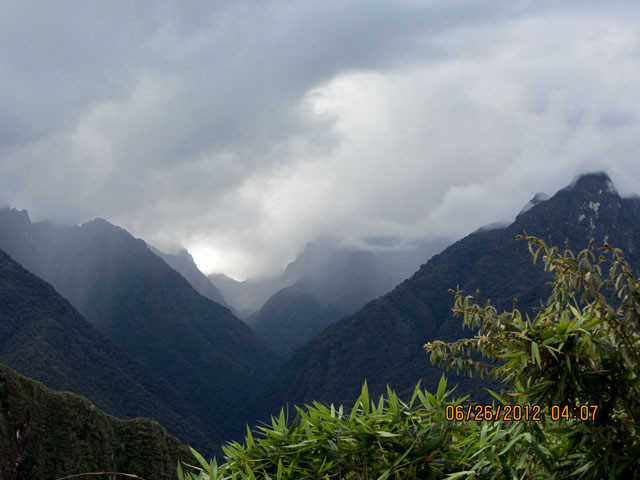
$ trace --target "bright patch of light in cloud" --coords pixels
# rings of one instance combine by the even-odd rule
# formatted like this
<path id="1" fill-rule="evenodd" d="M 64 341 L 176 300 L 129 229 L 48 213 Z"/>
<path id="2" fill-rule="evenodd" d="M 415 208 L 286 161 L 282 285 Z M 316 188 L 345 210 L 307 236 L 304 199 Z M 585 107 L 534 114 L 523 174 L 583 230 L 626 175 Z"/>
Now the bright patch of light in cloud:
<path id="1" fill-rule="evenodd" d="M 311 239 L 327 234 L 356 243 L 369 236 L 429 237 L 435 235 L 456 239 L 487 223 L 511 221 L 536 191 L 555 192 L 581 171 L 607 170 L 621 194 L 639 193 L 640 167 L 636 153 L 640 148 L 640 8 L 633 2 L 496 2 L 481 8 L 473 1 L 335 1 L 319 2 L 159 2 L 113 3 L 90 7 L 84 2 L 56 2 L 56 8 L 24 2 L 6 5 L 0 18 L 0 81 L 5 94 L 0 101 L 0 203 L 29 209 L 33 217 L 78 223 L 102 216 L 162 249 L 186 245 L 203 271 L 222 271 L 239 279 L 281 270 Z"/>

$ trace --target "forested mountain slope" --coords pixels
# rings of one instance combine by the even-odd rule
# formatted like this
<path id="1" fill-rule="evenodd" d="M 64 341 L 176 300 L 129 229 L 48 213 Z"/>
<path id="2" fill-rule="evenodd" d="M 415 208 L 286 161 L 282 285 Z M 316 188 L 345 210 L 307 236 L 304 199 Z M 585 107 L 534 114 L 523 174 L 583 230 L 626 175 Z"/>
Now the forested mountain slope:
<path id="1" fill-rule="evenodd" d="M 318 299 L 314 293 L 301 282 L 289 287 L 283 288 L 272 296 L 259 311 L 248 317 L 246 321 L 252 328 L 260 340 L 275 353 L 283 358 L 287 358 L 301 345 L 312 338 L 329 325 L 346 314 L 345 309 L 333 303 Z"/>
<path id="2" fill-rule="evenodd" d="M 356 312 L 368 302 L 388 292 L 399 282 L 411 275 L 425 260 L 445 246 L 440 241 L 416 242 L 410 246 L 373 250 L 364 250 L 353 247 L 342 247 L 326 241 L 309 243 L 302 254 L 289 264 L 282 277 L 283 283 L 292 285 L 276 292 L 257 312 L 246 319 L 261 340 L 275 351 L 286 358 L 301 345 L 344 316 Z"/>
<path id="3" fill-rule="evenodd" d="M 145 417 L 158 421 L 173 434 L 194 445 L 198 444 L 208 451 L 213 451 L 223 436 L 199 417 L 183 393 L 177 391 L 158 375 L 126 353 L 101 334 L 47 283 L 24 269 L 0 250 L 0 362 L 55 390 L 70 391 L 90 399 L 97 407 L 114 416 L 121 418 Z"/>
<path id="4" fill-rule="evenodd" d="M 51 480 L 69 475 L 90 472 L 121 472 L 136 475 L 143 478 L 165 480 L 177 478 L 176 467 L 179 461 L 194 462 L 188 449 L 156 423 L 146 419 L 121 421 L 105 414 L 84 398 L 71 393 L 54 392 L 35 381 L 26 378 L 0 363 L 0 477 L 4 480 L 36 479 L 41 480 Z"/>
<path id="5" fill-rule="evenodd" d="M 246 399 L 264 384 L 275 364 L 274 357 L 256 338 L 252 331 L 226 308 L 198 294 L 185 279 L 149 250 L 142 240 L 136 239 L 124 230 L 100 219 L 78 226 L 69 227 L 55 226 L 45 222 L 32 224 L 26 213 L 6 209 L 0 212 L 0 246 L 34 273 L 49 282 L 79 310 L 101 333 L 158 374 L 176 389 L 188 396 L 199 415 L 228 436 L 245 425 L 239 409 Z"/>
<path id="6" fill-rule="evenodd" d="M 386 295 L 366 305 L 362 310 L 337 322 L 297 350 L 280 370 L 275 380 L 255 405 L 266 404 L 273 411 L 284 403 L 299 404 L 315 399 L 334 403 L 351 402 L 356 398 L 365 379 L 374 395 L 381 393 L 388 384 L 398 391 L 408 391 L 420 378 L 427 389 L 433 389 L 442 372 L 438 367 L 432 366 L 423 350 L 424 343 L 435 339 L 450 340 L 471 335 L 461 329 L 461 319 L 452 317 L 453 298 L 447 290 L 458 285 L 471 295 L 480 292 L 480 302 L 490 298 L 498 308 L 511 308 L 513 299 L 517 297 L 519 308 L 526 310 L 535 307 L 537 300 L 547 295 L 549 278 L 539 265 L 534 265 L 524 242 L 516 242 L 515 237 L 523 232 L 546 239 L 551 235 L 555 244 L 561 246 L 566 240 L 574 252 L 586 247 L 592 236 L 600 246 L 603 240 L 623 249 L 634 268 L 640 265 L 640 200 L 636 198 L 623 199 L 618 195 L 606 174 L 589 174 L 581 177 L 572 185 L 556 193 L 551 199 L 539 202 L 522 212 L 509 227 L 479 230 L 460 240 L 429 260 L 418 272 Z M 467 391 L 477 391 L 478 383 L 464 379 L 461 388 Z"/>

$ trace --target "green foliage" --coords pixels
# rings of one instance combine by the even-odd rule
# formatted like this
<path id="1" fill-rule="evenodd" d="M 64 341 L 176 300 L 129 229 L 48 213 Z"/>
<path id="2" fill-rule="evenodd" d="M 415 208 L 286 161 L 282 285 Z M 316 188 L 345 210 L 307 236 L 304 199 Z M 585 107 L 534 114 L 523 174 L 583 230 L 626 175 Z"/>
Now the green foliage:
<path id="1" fill-rule="evenodd" d="M 571 418 L 541 431 L 544 442 L 558 447 L 547 451 L 546 461 L 555 473 L 572 471 L 581 478 L 637 478 L 640 465 L 640 331 L 640 287 L 621 251 L 605 244 L 598 255 L 593 251 L 593 242 L 576 256 L 567 248 L 561 253 L 557 247 L 549 247 L 540 239 L 526 236 L 535 263 L 541 254 L 545 270 L 555 274 L 552 293 L 533 318 L 519 311 L 516 302 L 510 312 L 499 313 L 488 301 L 484 307 L 476 304 L 459 290 L 454 293 L 456 298 L 454 311 L 464 317 L 463 324 L 477 330 L 476 337 L 451 343 L 435 342 L 425 345 L 433 362 L 470 374 L 487 374 L 506 382 L 508 386 L 503 396 L 524 405 L 531 404 L 540 405 L 548 414 L 554 406 L 567 406 L 570 418 L 583 406 L 597 406 L 595 420 L 583 421 Z M 491 363 L 476 361 L 472 355 L 475 351 L 490 359 Z"/>
<path id="2" fill-rule="evenodd" d="M 446 391 L 446 381 L 443 376 L 436 395 L 422 390 L 417 385 L 410 401 L 404 404 L 391 390 L 377 401 L 370 399 L 366 383 L 353 409 L 347 415 L 342 407 L 326 406 L 316 402 L 311 406 L 296 409 L 297 415 L 290 423 L 283 409 L 277 418 L 272 418 L 271 424 L 259 428 L 254 432 L 248 431 L 244 445 L 235 441 L 223 447 L 227 462 L 220 466 L 213 462 L 208 463 L 196 453 L 202 472 L 199 477 L 180 474 L 180 478 L 221 480 L 234 478 L 241 479 L 267 478 L 278 479 L 326 478 L 435 479 L 470 468 L 474 452 L 469 441 L 471 434 L 480 432 L 479 425 L 447 422 L 443 413 L 452 391 Z M 465 399 L 458 399 L 456 405 Z"/>
<path id="3" fill-rule="evenodd" d="M 4 480 L 34 479 L 43 480 L 52 480 L 79 472 L 114 471 L 126 472 L 147 479 L 170 480 L 175 478 L 175 466 L 178 461 L 189 461 L 192 457 L 188 449 L 156 423 L 142 418 L 124 421 L 109 416 L 99 410 L 86 399 L 68 392 L 54 392 L 0 364 L 0 478 Z"/>
<path id="4" fill-rule="evenodd" d="M 526 236 L 534 261 L 541 256 L 545 270 L 554 274 L 551 297 L 532 316 L 519 311 L 515 301 L 511 311 L 501 313 L 489 302 L 480 307 L 459 289 L 455 293 L 455 313 L 463 316 L 463 324 L 478 331 L 475 337 L 449 343 L 435 342 L 425 345 L 433 363 L 468 374 L 489 375 L 506 383 L 502 396 L 491 392 L 502 404 L 541 406 L 541 421 L 473 420 L 447 421 L 447 405 L 463 405 L 467 397 L 452 400 L 443 376 L 435 395 L 416 387 L 409 403 L 401 402 L 390 388 L 378 402 L 370 401 L 366 383 L 351 413 L 318 403 L 297 410 L 296 418 L 290 423 L 283 412 L 269 424 L 248 433 L 244 444 L 234 442 L 223 447 L 226 463 L 207 462 L 194 452 L 200 463 L 198 476 L 179 471 L 179 479 L 299 479 L 342 478 L 365 479 L 407 478 L 444 479 L 563 479 L 638 478 L 640 474 L 640 384 L 637 373 L 640 366 L 640 287 L 620 251 L 606 244 L 597 257 L 591 246 L 576 256 L 567 249 L 562 252 L 538 239 Z M 553 406 L 567 406 L 567 411 L 597 404 L 596 418 L 584 421 L 572 418 L 551 420 Z M 481 362 L 478 355 L 489 359 Z"/>
<path id="5" fill-rule="evenodd" d="M 284 411 L 267 426 L 248 432 L 244 444 L 234 442 L 223 447 L 227 462 L 219 466 L 214 459 L 208 463 L 197 452 L 192 451 L 201 465 L 189 467 L 200 470 L 198 474 L 186 473 L 179 467 L 179 480 L 278 479 L 432 479 L 454 480 L 461 478 L 493 479 L 498 478 L 524 478 L 532 472 L 543 471 L 549 447 L 543 444 L 544 434 L 540 428 L 530 431 L 524 423 L 446 421 L 446 405 L 463 405 L 467 397 L 451 399 L 452 390 L 446 391 L 447 384 L 443 375 L 435 395 L 416 387 L 410 401 L 406 404 L 390 390 L 376 402 L 369 400 L 366 384 L 352 411 L 346 415 L 342 407 L 326 406 L 319 403 L 298 409 L 294 422 L 288 422 Z"/>

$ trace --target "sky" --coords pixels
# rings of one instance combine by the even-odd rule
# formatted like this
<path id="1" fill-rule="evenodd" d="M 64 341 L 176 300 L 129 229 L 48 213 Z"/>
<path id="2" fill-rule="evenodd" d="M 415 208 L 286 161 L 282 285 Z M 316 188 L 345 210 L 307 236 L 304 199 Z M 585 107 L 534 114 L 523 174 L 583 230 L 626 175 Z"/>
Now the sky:
<path id="1" fill-rule="evenodd" d="M 370 237 L 396 237 L 402 240 L 440 237 L 455 240 L 488 223 L 511 221 L 538 190 L 552 195 L 583 171 L 606 170 L 622 195 L 640 193 L 640 4 L 634 1 L 456 0 L 189 1 L 0 1 L 0 205 L 29 210 L 32 220 L 48 219 L 60 223 L 82 223 L 100 216 L 167 252 L 185 246 L 205 273 L 223 272 L 237 279 L 269 275 L 282 269 L 310 241 L 326 234 L 355 245 Z"/>

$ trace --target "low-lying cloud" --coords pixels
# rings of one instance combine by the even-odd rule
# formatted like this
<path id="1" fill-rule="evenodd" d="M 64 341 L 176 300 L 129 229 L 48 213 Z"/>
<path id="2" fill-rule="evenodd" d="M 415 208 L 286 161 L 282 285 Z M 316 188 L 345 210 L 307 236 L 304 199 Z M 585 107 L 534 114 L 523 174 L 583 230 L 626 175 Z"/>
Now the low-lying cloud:
<path id="1" fill-rule="evenodd" d="M 0 6 L 0 88 L 0 203 L 30 210 L 32 217 L 75 223 L 102 216 L 163 249 L 184 244 L 204 269 L 242 277 L 265 274 L 283 267 L 310 239 L 327 234 L 354 241 L 377 236 L 458 238 L 487 223 L 511 220 L 536 191 L 555 192 L 581 171 L 606 169 L 622 193 L 640 192 L 640 164 L 635 157 L 640 145 L 640 8 L 631 2 L 493 2 L 488 6 L 471 1 L 337 2 L 108 2 L 14 3 Z"/>

